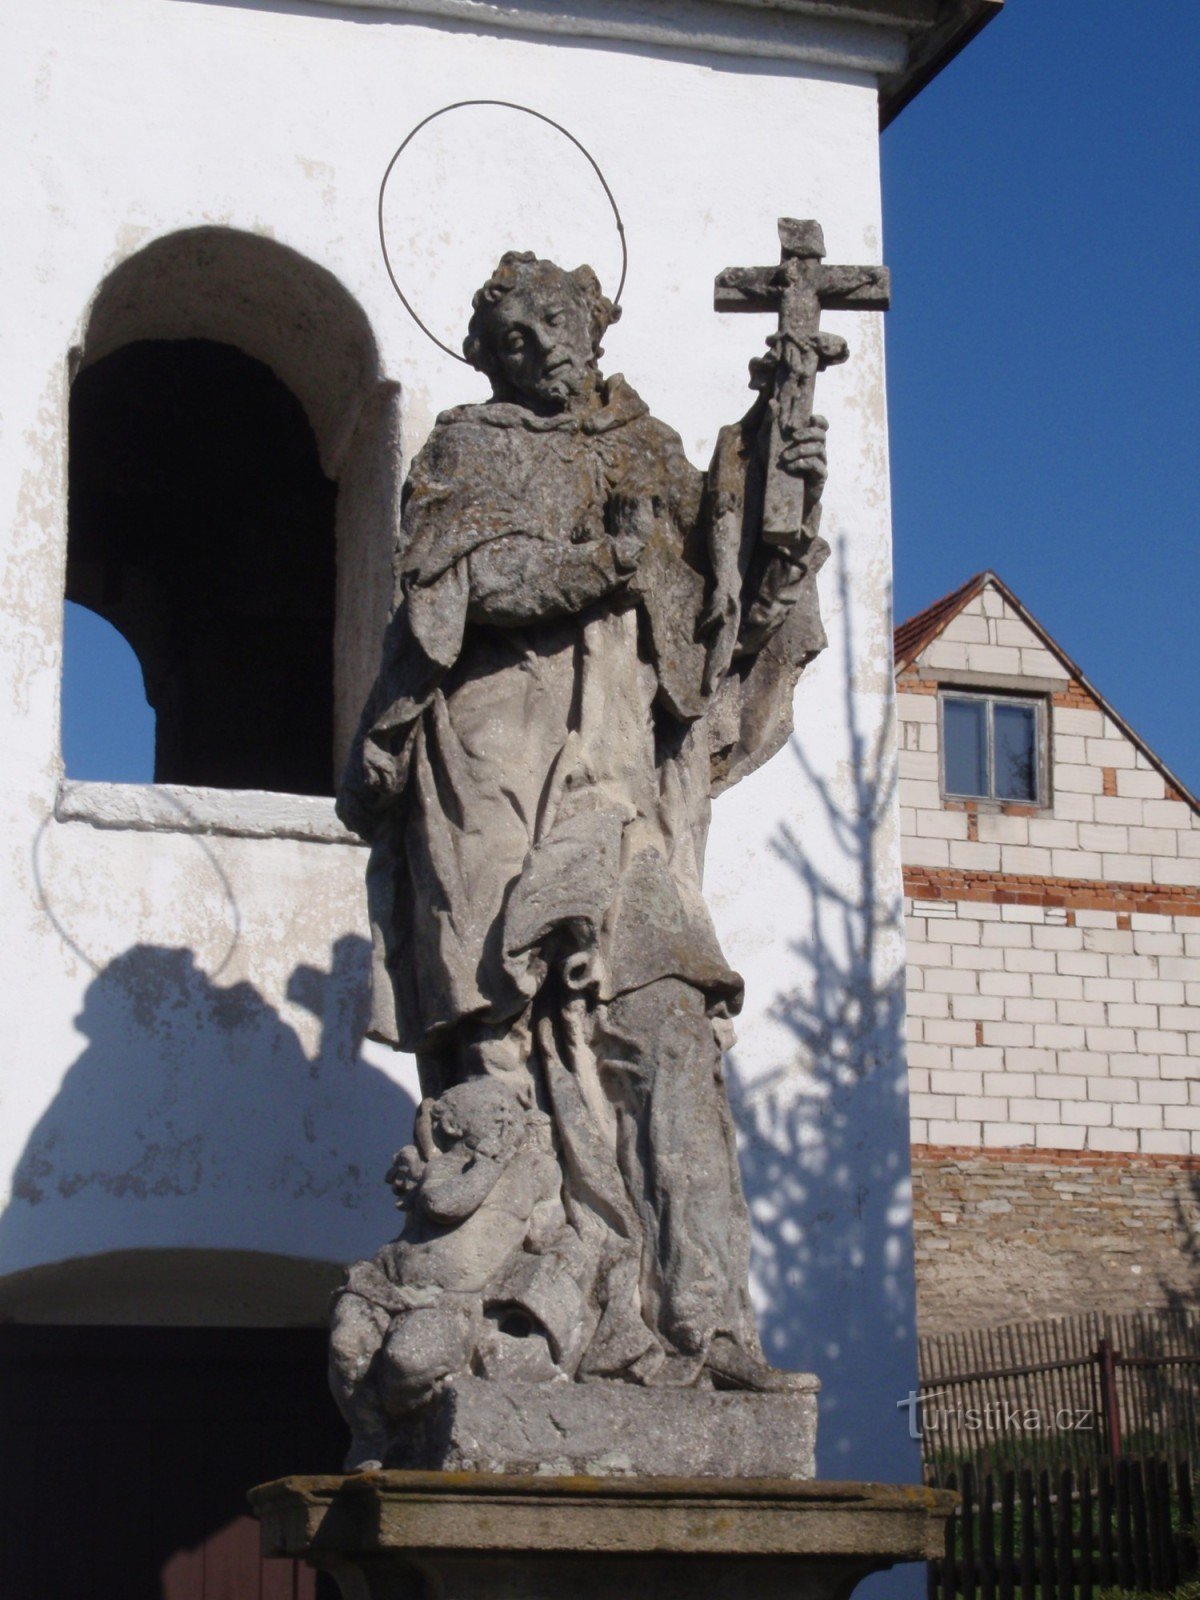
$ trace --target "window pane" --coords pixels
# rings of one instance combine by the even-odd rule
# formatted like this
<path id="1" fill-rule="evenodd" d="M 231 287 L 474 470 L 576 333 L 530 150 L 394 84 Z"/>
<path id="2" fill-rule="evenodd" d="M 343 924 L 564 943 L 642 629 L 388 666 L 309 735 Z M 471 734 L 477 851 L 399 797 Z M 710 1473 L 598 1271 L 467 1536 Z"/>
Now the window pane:
<path id="1" fill-rule="evenodd" d="M 1003 800 L 1034 801 L 1037 797 L 1036 711 L 1033 706 L 996 702 L 994 708 L 995 797 Z"/>
<path id="2" fill-rule="evenodd" d="M 986 703 L 982 700 L 946 699 L 943 708 L 943 726 L 945 745 L 945 779 L 947 792 L 951 794 L 986 797 L 988 793 L 986 750 Z"/>

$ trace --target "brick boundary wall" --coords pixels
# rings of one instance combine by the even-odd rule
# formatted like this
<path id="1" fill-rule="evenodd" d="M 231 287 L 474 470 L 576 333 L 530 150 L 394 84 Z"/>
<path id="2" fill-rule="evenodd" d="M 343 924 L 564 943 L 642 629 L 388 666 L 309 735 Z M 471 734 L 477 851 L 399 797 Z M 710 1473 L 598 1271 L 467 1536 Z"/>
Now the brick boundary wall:
<path id="1" fill-rule="evenodd" d="M 914 1228 L 920 1332 L 931 1333 L 1096 1310 L 1123 1312 L 1195 1305 L 1200 1298 L 1200 1158 L 1108 1152 L 933 1146 L 913 1146 Z"/>

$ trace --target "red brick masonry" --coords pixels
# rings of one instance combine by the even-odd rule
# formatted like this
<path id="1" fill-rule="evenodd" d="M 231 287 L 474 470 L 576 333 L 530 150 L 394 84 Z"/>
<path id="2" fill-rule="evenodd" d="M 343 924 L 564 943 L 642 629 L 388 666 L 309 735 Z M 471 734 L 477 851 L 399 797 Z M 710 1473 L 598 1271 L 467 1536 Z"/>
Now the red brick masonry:
<path id="1" fill-rule="evenodd" d="M 1200 917 L 1200 894 L 1195 887 L 1142 883 L 1015 875 L 907 865 L 903 869 L 904 894 L 930 900 L 955 900 L 987 903 Z"/>
<path id="2" fill-rule="evenodd" d="M 1071 679 L 1063 689 L 1053 692 L 1049 697 L 1053 705 L 1064 708 L 1098 710 L 1102 712 L 1106 709 L 1077 679 Z M 954 687 L 949 684 L 944 685 L 936 678 L 921 678 L 914 667 L 910 666 L 897 675 L 896 683 L 898 692 L 908 694 L 936 695 L 942 687 Z"/>
<path id="3" fill-rule="evenodd" d="M 992 1147 L 915 1144 L 911 1148 L 914 1162 L 973 1161 L 981 1159 L 989 1162 L 1018 1163 L 1058 1168 L 1076 1166 L 1090 1168 L 1112 1166 L 1126 1169 L 1132 1167 L 1158 1168 L 1183 1173 L 1200 1172 L 1200 1156 L 1192 1156 L 1088 1150 L 1036 1149 L 1032 1147 Z"/>

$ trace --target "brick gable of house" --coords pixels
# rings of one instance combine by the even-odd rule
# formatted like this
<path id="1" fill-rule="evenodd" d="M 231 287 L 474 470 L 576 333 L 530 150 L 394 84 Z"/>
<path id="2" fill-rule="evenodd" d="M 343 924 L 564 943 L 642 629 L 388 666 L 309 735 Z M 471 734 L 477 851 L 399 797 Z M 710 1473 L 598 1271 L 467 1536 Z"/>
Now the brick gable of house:
<path id="1" fill-rule="evenodd" d="M 1013 1160 L 1044 1168 L 1050 1189 L 1063 1162 L 1147 1161 L 1166 1216 L 1200 1181 L 1200 807 L 999 580 L 985 572 L 896 630 L 900 810 L 908 952 L 907 1014 L 914 1173 L 923 1216 L 941 1216 L 946 1183 L 974 1150 L 973 1184 L 985 1199 L 992 1176 L 1011 1184 Z M 1039 705 L 1043 768 L 1037 804 L 948 797 L 944 789 L 941 707 L 947 694 L 1010 697 Z M 917 1243 L 924 1307 L 948 1319 L 982 1248 L 1002 1262 L 1010 1199 L 998 1194 L 989 1222 L 977 1208 L 972 1226 L 926 1230 Z M 1096 1279 L 1098 1294 L 1145 1293 L 1133 1259 Z M 1155 1221 L 1150 1235 L 1176 1259 L 1177 1246 Z M 1063 1273 L 1063 1283 L 1086 1280 L 1095 1262 Z"/>
<path id="2" fill-rule="evenodd" d="M 993 576 L 987 573 L 909 658 L 898 662 L 899 787 L 908 937 L 914 1139 L 918 1142 L 1200 1154 L 1200 811 Z M 1047 791 L 1038 805 L 946 799 L 941 782 L 939 694 L 988 690 L 1040 699 L 1045 720 Z"/>

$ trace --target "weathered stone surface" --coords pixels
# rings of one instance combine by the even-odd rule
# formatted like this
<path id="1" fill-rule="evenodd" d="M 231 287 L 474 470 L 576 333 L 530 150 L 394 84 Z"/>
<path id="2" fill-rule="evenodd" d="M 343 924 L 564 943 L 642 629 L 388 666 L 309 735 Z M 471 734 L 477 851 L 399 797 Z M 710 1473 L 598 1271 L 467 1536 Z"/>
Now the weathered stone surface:
<path id="1" fill-rule="evenodd" d="M 1200 1285 L 1200 1161 L 1097 1152 L 953 1150 L 925 1147 L 913 1152 L 913 1184 L 917 1282 L 922 1332 L 932 1333 L 1092 1311 L 1119 1313 L 1151 1311 L 1195 1303 Z"/>
<path id="2" fill-rule="evenodd" d="M 772 373 L 763 372 L 773 388 L 771 434 L 768 459 L 785 464 L 812 416 L 816 375 L 827 367 L 847 360 L 849 348 L 842 338 L 819 331 L 821 309 L 887 309 L 890 293 L 888 270 L 880 266 L 844 267 L 822 265 L 825 248 L 822 229 L 815 221 L 784 218 L 778 222 L 782 255 L 779 267 L 729 268 L 717 277 L 714 301 L 717 311 L 779 312 L 779 328 L 770 344 L 775 360 Z M 781 471 L 767 474 L 762 519 L 762 537 L 772 544 L 791 544 L 813 517 L 816 485 L 810 475 Z"/>
<path id="3" fill-rule="evenodd" d="M 255 1489 L 251 1496 L 267 1555 L 303 1557 L 337 1577 L 346 1600 L 394 1600 L 430 1592 L 454 1600 L 625 1600 L 631 1593 L 653 1594 L 657 1600 L 695 1600 L 698 1595 L 720 1594 L 735 1600 L 843 1600 L 862 1577 L 898 1562 L 928 1559 L 942 1550 L 944 1524 L 956 1497 L 945 1491 L 872 1485 L 752 1480 L 558 1478 L 388 1472 L 345 1478 L 290 1478 Z"/>
<path id="4" fill-rule="evenodd" d="M 541 1471 L 565 1475 L 811 1478 L 815 1473 L 816 1381 L 808 1380 L 808 1389 L 773 1395 L 666 1388 L 646 1389 L 623 1383 L 520 1383 L 459 1377 L 446 1384 L 432 1402 L 412 1419 L 395 1443 L 389 1465 L 415 1469 L 517 1473 Z"/>
<path id="5" fill-rule="evenodd" d="M 744 988 L 724 957 L 702 895 L 702 867 L 711 796 L 771 756 L 790 731 L 792 693 L 801 668 L 824 645 L 814 583 L 827 548 L 817 537 L 827 425 L 810 412 L 816 373 L 847 350 L 816 327 L 821 305 L 882 305 L 879 269 L 822 268 L 816 224 L 787 224 L 784 263 L 756 293 L 780 311 L 780 331 L 750 371 L 758 397 L 742 421 L 723 430 L 707 475 L 689 465 L 680 440 L 621 378 L 600 375 L 600 340 L 617 314 L 593 274 L 510 251 L 475 297 L 464 353 L 492 381 L 493 400 L 444 412 L 414 463 L 406 489 L 399 603 L 338 800 L 339 815 L 372 845 L 367 887 L 377 936 L 373 1032 L 416 1054 L 424 1097 L 413 1142 L 398 1154 L 391 1176 L 407 1220 L 402 1237 L 353 1270 L 333 1314 L 332 1385 L 354 1434 L 348 1466 L 385 1461 L 407 1418 L 457 1375 L 529 1383 L 610 1380 L 665 1390 L 728 1390 L 788 1394 L 792 1381 L 764 1361 L 748 1293 L 750 1231 L 720 1062 Z M 707 1470 L 743 1470 L 713 1452 Z"/>

